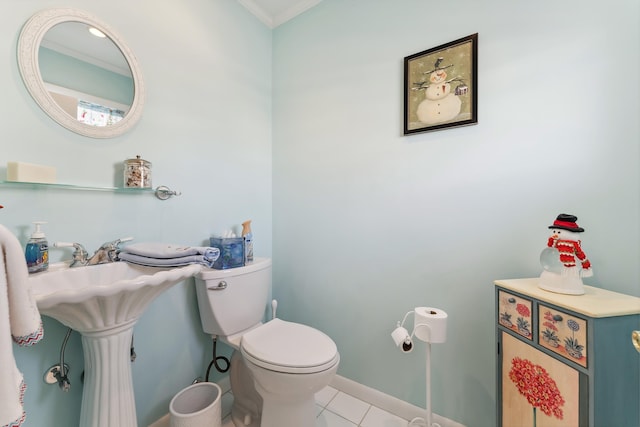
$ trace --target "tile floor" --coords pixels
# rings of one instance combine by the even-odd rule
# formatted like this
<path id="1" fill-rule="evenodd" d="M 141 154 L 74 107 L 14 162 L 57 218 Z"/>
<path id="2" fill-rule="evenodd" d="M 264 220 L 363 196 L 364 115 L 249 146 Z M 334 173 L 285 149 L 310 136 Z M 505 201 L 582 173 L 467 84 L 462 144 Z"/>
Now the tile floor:
<path id="1" fill-rule="evenodd" d="M 317 418 L 316 427 L 407 427 L 410 422 L 395 415 L 391 414 L 330 386 L 316 393 Z M 235 427 L 228 415 L 233 401 L 232 393 L 228 392 L 222 396 L 223 427 Z"/>

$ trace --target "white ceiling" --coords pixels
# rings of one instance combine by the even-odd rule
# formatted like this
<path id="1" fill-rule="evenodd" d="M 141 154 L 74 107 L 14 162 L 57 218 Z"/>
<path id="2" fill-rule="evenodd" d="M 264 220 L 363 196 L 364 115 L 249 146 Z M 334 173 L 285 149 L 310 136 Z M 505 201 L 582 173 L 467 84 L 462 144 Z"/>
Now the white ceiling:
<path id="1" fill-rule="evenodd" d="M 99 39 L 89 34 L 87 25 L 73 22 L 65 22 L 64 25 L 57 25 L 48 31 L 42 42 L 43 46 L 123 75 L 130 75 L 129 67 L 119 49 L 108 39 Z M 237 0 L 241 4 L 270 28 L 274 28 L 315 6 L 323 0 Z"/>
<path id="2" fill-rule="evenodd" d="M 320 3 L 323 0 L 237 0 L 241 4 L 270 28 L 274 28 Z"/>
<path id="3" fill-rule="evenodd" d="M 71 20 L 55 25 L 47 31 L 41 42 L 41 46 L 45 47 L 63 54 L 125 76 L 131 77 L 131 71 L 126 59 L 118 47 L 114 44 L 110 38 L 100 38 L 90 34 L 89 30 L 90 26 L 84 23 Z"/>

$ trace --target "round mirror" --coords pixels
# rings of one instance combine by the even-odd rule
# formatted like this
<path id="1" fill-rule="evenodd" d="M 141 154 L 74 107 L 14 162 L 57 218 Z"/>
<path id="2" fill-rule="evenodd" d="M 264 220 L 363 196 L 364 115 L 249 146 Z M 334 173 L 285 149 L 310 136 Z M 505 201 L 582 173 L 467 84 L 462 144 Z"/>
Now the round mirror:
<path id="1" fill-rule="evenodd" d="M 140 69 L 132 52 L 113 30 L 87 13 L 73 9 L 49 9 L 35 14 L 26 23 L 19 37 L 17 53 L 20 72 L 28 91 L 44 112 L 61 125 L 79 134 L 95 138 L 109 138 L 121 135 L 134 126 L 141 116 L 144 99 L 144 86 Z"/>

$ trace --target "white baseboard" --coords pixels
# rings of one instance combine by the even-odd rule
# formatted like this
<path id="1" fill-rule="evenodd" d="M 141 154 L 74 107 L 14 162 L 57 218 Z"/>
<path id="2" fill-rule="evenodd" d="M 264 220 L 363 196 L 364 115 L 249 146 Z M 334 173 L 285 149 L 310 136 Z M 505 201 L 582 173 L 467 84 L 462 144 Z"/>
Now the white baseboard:
<path id="1" fill-rule="evenodd" d="M 399 417 L 408 420 L 418 417 L 424 418 L 426 410 L 372 388 L 366 386 L 336 374 L 330 385 L 336 389 L 359 399 Z M 432 421 L 439 424 L 442 427 L 465 427 L 464 425 L 433 413 L 432 416 Z"/>
<path id="2" fill-rule="evenodd" d="M 151 424 L 147 427 L 168 427 L 170 424 L 170 414 L 168 413 L 162 417 Z"/>

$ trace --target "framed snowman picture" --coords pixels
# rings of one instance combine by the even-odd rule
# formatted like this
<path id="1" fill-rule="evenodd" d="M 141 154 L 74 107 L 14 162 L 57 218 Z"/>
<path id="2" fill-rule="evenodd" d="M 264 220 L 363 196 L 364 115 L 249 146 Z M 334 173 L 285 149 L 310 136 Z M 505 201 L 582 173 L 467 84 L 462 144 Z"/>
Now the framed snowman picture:
<path id="1" fill-rule="evenodd" d="M 478 33 L 405 57 L 404 62 L 404 135 L 468 125 L 477 124 L 477 53 Z"/>

